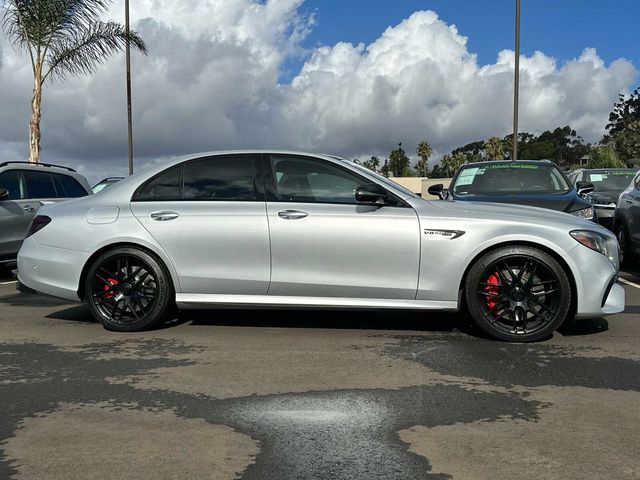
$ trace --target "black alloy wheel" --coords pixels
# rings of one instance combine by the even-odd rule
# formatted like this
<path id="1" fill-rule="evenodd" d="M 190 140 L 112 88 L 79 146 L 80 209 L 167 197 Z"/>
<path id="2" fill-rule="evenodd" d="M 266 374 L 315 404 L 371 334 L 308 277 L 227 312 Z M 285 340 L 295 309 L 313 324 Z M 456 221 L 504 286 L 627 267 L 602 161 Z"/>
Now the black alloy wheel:
<path id="1" fill-rule="evenodd" d="M 474 264 L 467 277 L 466 286 L 466 297 L 470 312 L 478 326 L 491 336 L 502 340 L 526 342 L 541 340 L 548 337 L 564 322 L 567 317 L 571 301 L 571 290 L 567 275 L 555 259 L 543 251 L 526 246 L 500 248 L 486 255 Z"/>
<path id="2" fill-rule="evenodd" d="M 151 328 L 173 313 L 173 290 L 168 272 L 160 260 L 142 249 L 125 247 L 109 251 L 99 257 L 92 265 L 86 277 L 85 285 L 86 299 L 93 316 L 108 329 L 116 331 L 136 331 Z"/>

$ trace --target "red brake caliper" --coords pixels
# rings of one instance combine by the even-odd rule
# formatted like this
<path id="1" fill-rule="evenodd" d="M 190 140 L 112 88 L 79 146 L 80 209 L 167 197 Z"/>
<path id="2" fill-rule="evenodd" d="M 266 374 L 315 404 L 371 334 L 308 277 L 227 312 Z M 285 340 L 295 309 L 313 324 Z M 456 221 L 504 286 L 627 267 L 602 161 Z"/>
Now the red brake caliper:
<path id="1" fill-rule="evenodd" d="M 486 304 L 489 309 L 492 309 L 496 304 L 497 297 L 499 294 L 499 277 L 497 272 L 492 274 L 488 277 L 484 291 L 490 296 L 485 297 Z"/>
<path id="2" fill-rule="evenodd" d="M 111 287 L 105 284 L 103 288 L 105 292 L 109 293 L 105 293 L 104 297 L 107 299 L 110 299 L 114 297 L 114 293 L 113 291 L 109 291 L 113 286 L 118 285 L 118 279 L 108 278 L 107 280 L 111 286 Z"/>

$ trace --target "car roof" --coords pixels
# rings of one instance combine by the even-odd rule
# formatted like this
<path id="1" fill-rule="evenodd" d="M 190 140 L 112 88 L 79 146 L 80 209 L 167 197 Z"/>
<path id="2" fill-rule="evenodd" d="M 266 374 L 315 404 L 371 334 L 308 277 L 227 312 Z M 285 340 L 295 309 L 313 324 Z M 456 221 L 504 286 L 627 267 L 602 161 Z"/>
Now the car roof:
<path id="1" fill-rule="evenodd" d="M 74 168 L 64 166 L 46 163 L 34 163 L 26 161 L 4 161 L 0 163 L 0 168 L 9 167 L 15 169 L 26 169 L 45 170 L 49 171 L 53 170 L 57 172 L 64 173 L 78 173 Z"/>

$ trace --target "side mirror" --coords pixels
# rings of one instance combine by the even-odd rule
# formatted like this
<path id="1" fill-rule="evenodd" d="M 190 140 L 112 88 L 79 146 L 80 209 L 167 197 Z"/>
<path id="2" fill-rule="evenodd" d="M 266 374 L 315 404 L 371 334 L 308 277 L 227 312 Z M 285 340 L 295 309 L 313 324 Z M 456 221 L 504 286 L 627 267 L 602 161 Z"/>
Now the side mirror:
<path id="1" fill-rule="evenodd" d="M 445 189 L 443 184 L 437 184 L 430 186 L 427 191 L 431 195 L 439 197 L 442 200 L 446 199 L 448 191 Z"/>
<path id="2" fill-rule="evenodd" d="M 593 184 L 591 182 L 581 181 L 577 181 L 576 186 L 577 192 L 579 196 L 583 196 L 585 195 L 593 192 L 595 188 Z"/>
<path id="3" fill-rule="evenodd" d="M 377 184 L 372 183 L 366 184 L 359 187 L 355 190 L 355 198 L 358 203 L 379 206 L 385 206 L 388 202 L 388 194 L 386 190 Z"/>
<path id="4" fill-rule="evenodd" d="M 2 187 L 0 187 L 0 200 L 6 200 L 9 195 L 9 194 L 8 190 Z"/>

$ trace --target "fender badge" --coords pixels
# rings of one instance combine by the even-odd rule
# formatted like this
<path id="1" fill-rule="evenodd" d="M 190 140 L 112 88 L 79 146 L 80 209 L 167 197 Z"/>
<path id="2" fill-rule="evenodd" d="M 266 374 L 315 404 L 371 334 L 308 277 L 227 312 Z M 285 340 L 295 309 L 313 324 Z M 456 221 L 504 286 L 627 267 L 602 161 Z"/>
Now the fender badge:
<path id="1" fill-rule="evenodd" d="M 452 230 L 424 229 L 424 234 L 428 236 L 426 237 L 431 240 L 452 240 L 458 238 L 463 235 L 466 231 Z"/>

